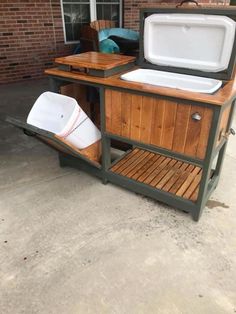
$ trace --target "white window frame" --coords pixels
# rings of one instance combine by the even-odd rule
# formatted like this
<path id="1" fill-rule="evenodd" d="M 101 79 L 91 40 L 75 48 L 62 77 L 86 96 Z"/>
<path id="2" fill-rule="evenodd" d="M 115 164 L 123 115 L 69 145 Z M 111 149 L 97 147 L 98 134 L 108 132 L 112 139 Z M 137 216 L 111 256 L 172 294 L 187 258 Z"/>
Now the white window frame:
<path id="1" fill-rule="evenodd" d="M 67 41 L 66 38 L 66 33 L 64 15 L 63 4 L 63 0 L 60 0 L 61 8 L 62 19 L 63 25 L 64 43 L 67 44 L 74 44 L 79 43 L 79 39 L 78 41 Z M 88 0 L 89 3 L 90 1 L 90 20 L 91 22 L 97 20 L 96 2 L 96 0 Z M 118 0 L 120 1 L 119 20 L 119 25 L 121 28 L 123 19 L 122 18 L 123 6 L 123 2 L 122 0 Z M 117 4 L 117 2 L 103 2 L 103 4 Z"/>

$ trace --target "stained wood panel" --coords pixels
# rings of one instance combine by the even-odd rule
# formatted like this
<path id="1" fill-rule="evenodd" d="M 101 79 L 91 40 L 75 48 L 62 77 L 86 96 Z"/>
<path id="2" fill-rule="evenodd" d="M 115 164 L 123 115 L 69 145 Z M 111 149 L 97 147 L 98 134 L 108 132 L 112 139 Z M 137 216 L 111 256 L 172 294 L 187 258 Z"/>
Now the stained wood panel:
<path id="1" fill-rule="evenodd" d="M 149 143 L 151 139 L 152 124 L 149 122 L 152 121 L 153 110 L 153 106 L 154 100 L 153 98 L 143 96 L 142 107 L 142 112 L 140 124 L 141 124 L 140 129 L 140 141 Z"/>
<path id="2" fill-rule="evenodd" d="M 122 159 L 117 162 L 110 170 L 115 173 L 150 186 L 154 188 L 163 190 L 177 196 L 196 202 L 198 196 L 199 186 L 202 174 L 202 170 L 200 167 L 192 165 L 186 162 L 181 161 L 145 150 L 136 148 L 129 153 Z"/>
<path id="3" fill-rule="evenodd" d="M 125 81 L 120 79 L 120 74 L 115 75 L 105 78 L 88 75 L 82 72 L 70 72 L 61 70 L 57 68 L 51 68 L 45 70 L 45 74 L 56 77 L 65 78 L 76 80 L 82 82 L 97 84 L 103 87 L 117 87 L 132 90 L 134 93 L 141 90 L 142 92 L 151 93 L 161 96 L 173 97 L 175 98 L 198 102 L 205 103 L 215 106 L 222 106 L 230 102 L 235 98 L 236 92 L 236 76 L 232 80 L 228 82 L 214 94 L 208 94 L 191 92 L 178 89 L 162 87 L 148 84 L 138 83 Z M 91 63 L 92 68 L 94 68 L 94 63 Z M 112 63 L 108 60 L 110 65 Z M 119 54 L 114 56 L 120 56 Z"/>
<path id="4" fill-rule="evenodd" d="M 116 91 L 113 91 L 112 94 L 111 103 L 112 101 L 112 107 L 111 118 L 112 128 L 114 128 L 118 134 L 121 134 L 121 126 L 122 128 L 121 120 L 122 116 L 121 115 L 121 93 Z"/>
<path id="5" fill-rule="evenodd" d="M 208 140 L 208 136 L 210 131 L 211 125 L 211 124 L 207 122 L 212 120 L 213 112 L 211 109 L 207 108 L 205 108 L 204 111 L 204 117 L 203 122 L 201 128 L 198 144 L 196 155 L 198 158 L 203 159 L 205 155 L 205 153 L 207 146 Z"/>
<path id="6" fill-rule="evenodd" d="M 60 90 L 61 94 L 72 97 L 76 99 L 80 106 L 86 113 L 86 114 L 90 116 L 91 115 L 91 111 L 90 104 L 87 100 L 87 87 L 83 85 L 72 83 L 73 84 L 68 84 L 60 87 Z"/>
<path id="7" fill-rule="evenodd" d="M 130 118 L 131 114 L 132 96 L 131 94 L 126 94 L 122 93 L 121 97 L 121 123 L 122 127 L 121 132 L 121 136 L 128 137 L 130 136 L 130 127 L 131 123 Z"/>
<path id="8" fill-rule="evenodd" d="M 163 124 L 165 112 L 165 100 L 159 99 L 154 99 L 154 103 L 153 114 L 151 122 L 152 126 L 151 133 L 151 140 L 150 144 L 156 145 L 157 146 L 161 146 L 162 140 Z"/>
<path id="9" fill-rule="evenodd" d="M 186 137 L 186 141 L 184 151 L 185 155 L 196 156 L 198 146 L 200 135 L 202 125 L 203 121 L 204 109 L 203 107 L 195 106 L 191 106 L 190 114 L 189 119 Z M 198 113 L 202 118 L 200 121 L 193 120 L 192 115 L 196 113 Z"/>
<path id="10" fill-rule="evenodd" d="M 213 111 L 209 108 L 205 107 L 179 103 L 171 101 L 111 90 L 106 90 L 105 94 L 106 128 L 107 132 L 130 139 L 149 144 L 201 159 L 204 159 L 211 125 Z M 192 116 L 195 112 L 201 115 L 201 121 L 194 120 Z"/>
<path id="11" fill-rule="evenodd" d="M 100 52 L 89 51 L 91 52 L 87 52 L 79 54 L 72 55 L 64 57 L 59 57 L 55 59 L 55 63 L 60 64 L 67 65 L 76 68 L 84 68 L 102 70 L 108 70 L 118 66 L 126 65 L 127 64 L 135 61 L 135 57 L 116 54 L 98 53 Z"/>
<path id="12" fill-rule="evenodd" d="M 218 137 L 216 145 L 217 145 L 221 142 L 222 138 L 222 135 L 224 135 L 227 129 L 228 122 L 231 108 L 231 105 L 229 105 L 223 112 L 221 117 L 219 129 Z"/>
<path id="13" fill-rule="evenodd" d="M 191 106 L 187 106 L 182 104 L 178 104 L 178 109 L 176 113 L 176 118 L 175 125 L 174 136 L 173 147 L 172 145 L 173 150 L 180 153 L 184 151 L 185 144 L 186 142 L 186 138 L 190 114 Z"/>
<path id="14" fill-rule="evenodd" d="M 113 133 L 112 122 L 112 94 L 111 90 L 105 90 L 106 107 L 105 112 L 106 119 L 105 120 L 106 127 L 106 131 L 109 132 Z"/>
<path id="15" fill-rule="evenodd" d="M 176 120 L 176 117 L 177 103 L 170 101 L 165 101 L 165 109 L 163 123 L 161 126 L 162 130 L 161 146 L 164 148 L 169 149 L 171 149 L 173 144 L 173 138 Z"/>

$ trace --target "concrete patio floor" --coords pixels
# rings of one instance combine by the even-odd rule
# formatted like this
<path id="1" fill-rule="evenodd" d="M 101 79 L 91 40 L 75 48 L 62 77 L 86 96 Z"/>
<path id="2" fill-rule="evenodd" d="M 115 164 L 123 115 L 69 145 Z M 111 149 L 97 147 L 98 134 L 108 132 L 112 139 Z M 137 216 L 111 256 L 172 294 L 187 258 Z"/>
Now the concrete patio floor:
<path id="1" fill-rule="evenodd" d="M 104 186 L 98 179 L 77 170 L 59 167 L 56 153 L 44 145 L 25 135 L 14 127 L 1 122 L 0 127 L 0 313 L 55 314 L 96 313 L 139 314 L 143 313 L 168 314 L 207 314 L 236 313 L 236 138 L 231 136 L 220 182 L 198 223 L 194 222 L 189 215 L 149 199 L 110 184 Z M 43 91 L 48 89 L 47 79 L 0 86 L 0 112 L 26 117 L 37 96 Z"/>

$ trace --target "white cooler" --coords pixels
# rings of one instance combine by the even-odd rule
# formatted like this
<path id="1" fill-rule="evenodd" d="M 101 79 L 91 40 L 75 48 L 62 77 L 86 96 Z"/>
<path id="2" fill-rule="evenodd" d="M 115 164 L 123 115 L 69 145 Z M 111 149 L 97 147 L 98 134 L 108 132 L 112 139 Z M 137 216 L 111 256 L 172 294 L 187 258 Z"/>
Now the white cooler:
<path id="1" fill-rule="evenodd" d="M 174 88 L 194 92 L 210 94 L 215 92 L 223 85 L 221 80 L 208 77 L 207 73 L 218 73 L 228 68 L 233 48 L 236 28 L 235 21 L 226 16 L 198 14 L 164 13 L 152 14 L 145 19 L 144 26 L 143 51 L 145 62 L 153 69 L 139 69 L 125 74 L 120 77 L 124 80 L 150 84 L 163 87 Z M 186 73 L 175 73 L 178 71 L 171 72 L 171 68 L 186 69 Z M 160 71 L 155 66 L 168 68 L 164 71 Z M 188 74 L 187 70 L 191 70 L 194 75 Z M 198 70 L 199 76 L 195 75 Z"/>

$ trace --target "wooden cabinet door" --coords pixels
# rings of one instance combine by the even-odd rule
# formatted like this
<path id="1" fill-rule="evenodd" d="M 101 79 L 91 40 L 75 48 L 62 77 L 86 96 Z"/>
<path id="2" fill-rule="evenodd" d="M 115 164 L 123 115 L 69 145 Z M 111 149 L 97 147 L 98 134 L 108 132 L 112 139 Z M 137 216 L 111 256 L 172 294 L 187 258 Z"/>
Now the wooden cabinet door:
<path id="1" fill-rule="evenodd" d="M 213 110 L 207 107 L 190 105 L 181 103 L 181 100 L 177 102 L 161 99 L 112 90 L 106 88 L 105 96 L 106 132 L 133 140 L 167 149 L 172 151 L 201 159 L 204 159 L 211 125 Z M 194 119 L 195 116 L 200 119 Z"/>

